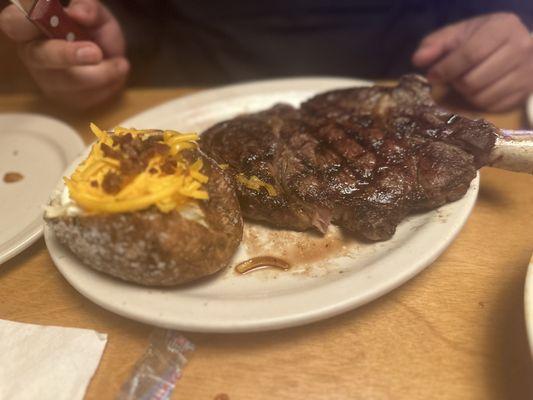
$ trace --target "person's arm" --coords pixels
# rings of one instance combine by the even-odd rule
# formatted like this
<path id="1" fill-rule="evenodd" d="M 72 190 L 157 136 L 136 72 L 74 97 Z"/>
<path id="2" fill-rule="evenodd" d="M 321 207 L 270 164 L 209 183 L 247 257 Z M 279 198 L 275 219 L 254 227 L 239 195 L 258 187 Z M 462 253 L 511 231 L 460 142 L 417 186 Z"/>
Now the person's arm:
<path id="1" fill-rule="evenodd" d="M 110 11 L 97 0 L 72 0 L 66 11 L 73 19 L 89 31 L 92 41 L 69 42 L 64 40 L 46 39 L 37 28 L 14 6 L 5 7 L 0 14 L 0 29 L 9 37 L 17 43 L 20 57 L 37 84 L 47 97 L 71 107 L 81 109 L 90 107 L 108 99 L 120 91 L 124 84 L 129 70 L 129 63 L 125 56 L 125 42 L 120 26 Z"/>
<path id="2" fill-rule="evenodd" d="M 421 43 L 412 60 L 415 66 L 428 69 L 428 78 L 432 81 L 450 84 L 475 106 L 488 111 L 503 111 L 518 105 L 533 91 L 533 39 L 524 21 L 514 13 L 494 13 L 469 19 L 449 25 L 427 36 Z"/>

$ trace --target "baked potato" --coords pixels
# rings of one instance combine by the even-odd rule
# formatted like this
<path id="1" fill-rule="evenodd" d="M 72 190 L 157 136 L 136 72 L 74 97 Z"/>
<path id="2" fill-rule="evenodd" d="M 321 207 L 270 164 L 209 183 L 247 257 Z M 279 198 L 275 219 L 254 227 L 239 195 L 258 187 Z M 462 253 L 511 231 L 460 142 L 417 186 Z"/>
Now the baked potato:
<path id="1" fill-rule="evenodd" d="M 242 238 L 243 223 L 232 181 L 218 165 L 198 149 L 196 134 L 181 134 L 172 131 L 140 130 L 117 128 L 112 132 L 105 132 L 91 125 L 98 139 L 87 158 L 65 182 L 65 190 L 53 198 L 46 210 L 44 219 L 60 242 L 69 248 L 85 265 L 123 280 L 149 286 L 167 286 L 181 284 L 213 274 L 227 266 Z"/>

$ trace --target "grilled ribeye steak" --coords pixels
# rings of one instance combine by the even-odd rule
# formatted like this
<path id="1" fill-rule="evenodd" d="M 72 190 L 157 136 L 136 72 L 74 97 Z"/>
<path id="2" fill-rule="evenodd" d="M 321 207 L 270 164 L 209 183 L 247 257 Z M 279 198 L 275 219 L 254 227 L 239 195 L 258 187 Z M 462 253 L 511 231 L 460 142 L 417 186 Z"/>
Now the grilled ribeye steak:
<path id="1" fill-rule="evenodd" d="M 324 182 L 316 173 L 316 160 L 307 162 L 301 153 L 308 153 L 313 157 L 321 157 L 320 142 L 309 131 L 310 127 L 303 119 L 299 111 L 288 105 L 277 105 L 267 111 L 246 115 L 215 125 L 201 136 L 200 146 L 218 162 L 227 166 L 226 170 L 233 176 L 237 184 L 237 191 L 243 215 L 256 220 L 265 221 L 280 227 L 298 230 L 305 230 L 313 226 L 324 233 L 330 222 L 330 209 L 321 188 Z M 271 185 L 270 194 L 266 188 L 254 188 L 252 179 L 263 184 Z M 332 157 L 339 158 L 336 154 L 330 151 Z M 329 151 L 324 145 L 324 151 Z M 327 160 L 326 165 L 332 164 Z"/>
<path id="2" fill-rule="evenodd" d="M 202 135 L 201 148 L 219 163 L 226 164 L 228 172 L 236 178 L 239 198 L 244 216 L 280 227 L 299 230 L 315 227 L 323 232 L 331 222 L 370 240 L 385 240 L 393 235 L 396 227 L 409 212 L 434 208 L 462 197 L 476 173 L 476 169 L 485 164 L 497 134 L 497 129 L 487 121 L 467 119 L 437 107 L 430 95 L 430 87 L 424 78 L 412 74 L 402 78 L 396 87 L 377 86 L 336 90 L 320 94 L 303 103 L 300 109 L 281 104 L 262 112 L 240 116 L 213 126 Z M 270 191 L 263 185 L 250 185 L 251 177 L 272 186 Z"/>

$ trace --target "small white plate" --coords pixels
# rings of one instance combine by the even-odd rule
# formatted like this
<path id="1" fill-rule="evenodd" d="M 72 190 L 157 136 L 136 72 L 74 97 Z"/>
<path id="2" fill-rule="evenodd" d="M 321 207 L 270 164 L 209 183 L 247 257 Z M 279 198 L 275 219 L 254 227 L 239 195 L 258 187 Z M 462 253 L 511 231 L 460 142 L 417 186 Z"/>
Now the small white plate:
<path id="1" fill-rule="evenodd" d="M 525 292 L 524 296 L 525 304 L 525 314 L 526 326 L 528 334 L 531 354 L 533 357 L 533 254 L 529 263 L 525 286 Z"/>
<path id="2" fill-rule="evenodd" d="M 86 146 L 74 130 L 60 121 L 48 117 L 32 114 L 15 113 L 0 115 L 0 264 L 19 253 L 39 238 L 42 232 L 42 207 L 47 201 L 51 191 L 66 168 Z M 23 175 L 23 179 L 17 182 L 9 183 L 4 182 L 4 175 L 9 172 L 17 172 Z"/>
<path id="3" fill-rule="evenodd" d="M 331 228 L 324 239 L 311 234 L 275 230 L 247 223 L 243 242 L 230 267 L 213 277 L 190 285 L 170 289 L 148 288 L 126 283 L 94 271 L 80 263 L 67 249 L 59 244 L 49 229 L 45 229 L 45 238 L 52 257 L 61 273 L 79 292 L 103 307 L 124 316 L 158 326 L 190 331 L 221 332 L 244 332 L 274 329 L 298 325 L 326 318 L 354 308 L 381 296 L 408 280 L 434 261 L 452 241 L 467 219 L 476 199 L 479 181 L 476 177 L 465 197 L 434 211 L 409 217 L 399 227 L 393 239 L 378 243 L 363 243 L 352 240 L 341 240 L 337 228 Z M 123 123 L 127 127 L 174 129 L 182 131 L 201 131 L 214 123 L 241 113 L 264 109 L 278 102 L 286 102 L 296 105 L 318 92 L 336 88 L 369 84 L 359 80 L 324 78 L 303 78 L 259 82 L 225 87 L 174 100 L 147 111 Z M 257 255 L 271 255 L 300 260 L 289 272 L 261 271 L 239 276 L 232 268 L 238 262 Z"/>

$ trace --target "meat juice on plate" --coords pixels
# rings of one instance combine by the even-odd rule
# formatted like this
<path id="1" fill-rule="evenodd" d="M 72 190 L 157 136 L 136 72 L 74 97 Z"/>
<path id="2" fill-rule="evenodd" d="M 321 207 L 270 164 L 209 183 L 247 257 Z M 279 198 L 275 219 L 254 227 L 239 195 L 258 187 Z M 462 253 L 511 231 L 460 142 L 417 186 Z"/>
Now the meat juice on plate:
<path id="1" fill-rule="evenodd" d="M 327 273 L 330 268 L 330 261 L 340 256 L 346 256 L 352 246 L 358 244 L 355 240 L 344 236 L 338 228 L 332 226 L 324 236 L 311 231 L 301 232 L 269 228 L 258 224 L 246 223 L 244 229 L 243 246 L 248 256 L 245 260 L 236 264 L 234 269 L 239 275 L 266 269 L 277 272 L 289 272 L 297 274 L 320 273 Z"/>

